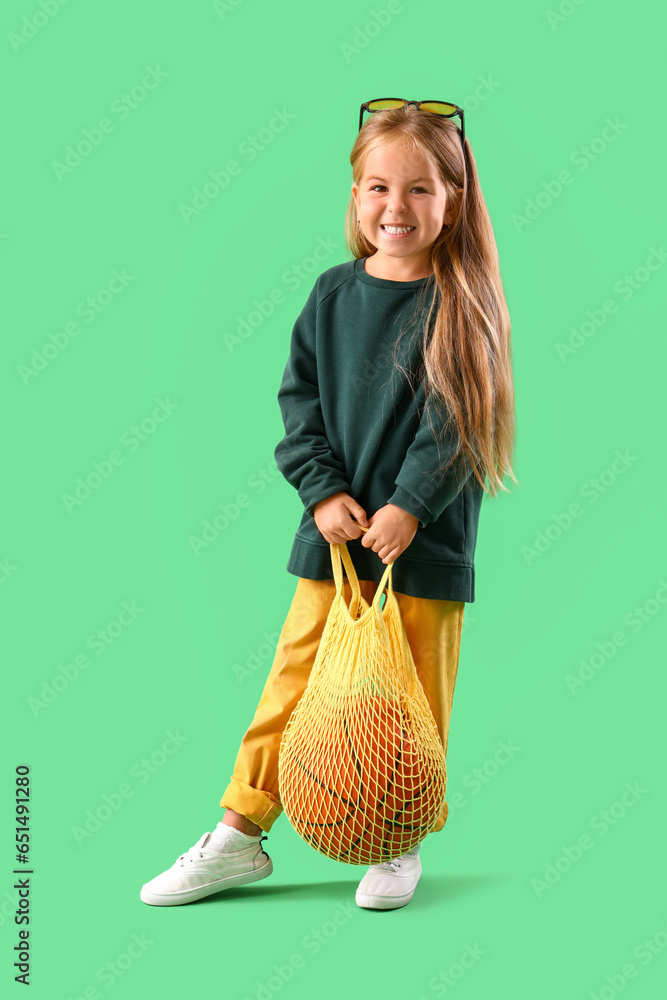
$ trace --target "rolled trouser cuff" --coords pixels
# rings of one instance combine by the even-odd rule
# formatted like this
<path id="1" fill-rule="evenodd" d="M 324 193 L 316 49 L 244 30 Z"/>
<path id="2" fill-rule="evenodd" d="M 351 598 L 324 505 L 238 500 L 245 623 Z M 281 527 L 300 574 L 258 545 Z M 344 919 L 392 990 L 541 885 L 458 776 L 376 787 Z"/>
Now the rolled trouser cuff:
<path id="1" fill-rule="evenodd" d="M 220 807 L 230 808 L 241 814 L 261 828 L 264 832 L 268 832 L 275 821 L 284 809 L 275 796 L 271 792 L 258 790 L 233 776 L 220 801 Z"/>

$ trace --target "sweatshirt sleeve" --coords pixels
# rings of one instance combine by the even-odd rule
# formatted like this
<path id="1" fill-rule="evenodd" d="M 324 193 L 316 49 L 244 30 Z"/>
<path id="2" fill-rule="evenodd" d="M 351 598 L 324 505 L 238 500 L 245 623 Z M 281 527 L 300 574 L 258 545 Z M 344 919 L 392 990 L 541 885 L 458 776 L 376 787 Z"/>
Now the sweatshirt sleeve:
<path id="1" fill-rule="evenodd" d="M 470 465 L 466 461 L 466 475 L 462 482 L 451 466 L 436 477 L 436 470 L 453 456 L 457 445 L 448 437 L 443 439 L 444 421 L 441 411 L 431 403 L 434 397 L 431 393 L 422 409 L 419 425 L 414 438 L 406 454 L 395 481 L 396 489 L 386 502 L 400 507 L 419 519 L 422 527 L 437 519 L 464 487 L 472 472 Z M 436 441 L 429 422 L 429 414 L 438 436 Z M 419 391 L 423 401 L 423 385 Z"/>
<path id="2" fill-rule="evenodd" d="M 316 324 L 318 299 L 317 280 L 293 328 L 289 356 L 277 396 L 286 434 L 275 448 L 274 455 L 279 471 L 298 492 L 306 513 L 311 516 L 314 508 L 318 502 L 338 492 L 351 492 L 343 464 L 333 452 L 327 439 L 320 402 L 316 348 Z"/>

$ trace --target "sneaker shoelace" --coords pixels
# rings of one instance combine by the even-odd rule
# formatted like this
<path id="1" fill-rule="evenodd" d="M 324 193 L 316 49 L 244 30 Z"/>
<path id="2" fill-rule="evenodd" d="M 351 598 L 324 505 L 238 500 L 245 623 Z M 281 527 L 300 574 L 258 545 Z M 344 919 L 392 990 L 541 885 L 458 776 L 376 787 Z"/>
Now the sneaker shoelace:
<path id="1" fill-rule="evenodd" d="M 396 859 L 390 860 L 378 863 L 372 866 L 373 870 L 391 874 L 393 873 L 402 866 L 402 862 L 398 858 Z M 406 852 L 406 854 L 399 856 L 405 859 L 408 858 L 413 858 L 419 855 L 411 852 Z"/>
<path id="2" fill-rule="evenodd" d="M 176 864 L 183 868 L 188 863 L 193 863 L 205 857 L 203 850 L 203 843 L 205 839 L 210 833 L 205 833 L 195 845 L 177 859 Z M 259 842 L 260 846 L 267 839 L 267 835 L 262 835 Z M 263 854 L 265 853 L 262 847 Z M 210 852 L 215 854 L 216 852 Z"/>
<path id="3" fill-rule="evenodd" d="M 176 863 L 181 867 L 185 867 L 186 864 L 196 862 L 205 856 L 202 850 L 203 841 L 209 834 L 207 833 L 202 836 L 196 844 L 178 858 Z"/>
<path id="4" fill-rule="evenodd" d="M 396 860 L 390 860 L 388 861 L 382 862 L 372 866 L 374 870 L 384 873 L 393 873 L 401 867 L 401 863 Z"/>

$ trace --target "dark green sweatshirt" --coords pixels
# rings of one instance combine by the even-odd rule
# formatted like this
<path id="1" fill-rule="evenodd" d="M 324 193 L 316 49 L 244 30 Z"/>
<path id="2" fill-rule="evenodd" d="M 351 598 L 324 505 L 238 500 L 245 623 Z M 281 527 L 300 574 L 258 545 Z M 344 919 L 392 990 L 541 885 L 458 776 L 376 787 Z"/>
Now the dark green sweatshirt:
<path id="1" fill-rule="evenodd" d="M 417 597 L 474 602 L 474 556 L 483 490 L 471 475 L 460 492 L 453 472 L 433 476 L 448 454 L 446 444 L 439 448 L 428 424 L 427 410 L 440 433 L 443 425 L 428 401 L 425 409 L 423 382 L 414 381 L 412 389 L 405 375 L 392 366 L 392 352 L 399 329 L 414 312 L 416 296 L 430 277 L 408 282 L 377 278 L 365 271 L 365 257 L 338 264 L 323 272 L 318 278 L 292 331 L 290 352 L 277 397 L 286 433 L 274 450 L 279 471 L 297 491 L 304 507 L 287 566 L 288 573 L 312 579 L 333 579 L 330 546 L 318 529 L 311 512 L 317 503 L 343 490 L 355 499 L 370 517 L 389 502 L 416 516 L 420 522 L 412 542 L 395 561 L 392 572 L 394 590 Z M 424 309 L 401 339 L 400 363 L 417 375 L 421 368 L 423 325 L 433 292 L 430 288 Z M 361 537 L 346 543 L 359 578 L 379 582 L 386 566 L 375 552 L 361 545 Z"/>

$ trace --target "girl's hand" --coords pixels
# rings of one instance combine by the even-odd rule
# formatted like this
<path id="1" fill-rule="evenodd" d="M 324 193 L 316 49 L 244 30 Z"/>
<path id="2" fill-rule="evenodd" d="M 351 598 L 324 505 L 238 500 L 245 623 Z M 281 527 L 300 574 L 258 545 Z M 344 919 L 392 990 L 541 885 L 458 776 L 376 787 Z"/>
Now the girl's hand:
<path id="1" fill-rule="evenodd" d="M 409 545 L 415 536 L 419 523 L 418 518 L 394 504 L 387 504 L 376 512 L 368 522 L 371 526 L 362 539 L 361 544 L 377 553 L 385 564 L 395 561 Z"/>
<path id="2" fill-rule="evenodd" d="M 340 492 L 318 503 L 313 510 L 313 516 L 319 530 L 327 542 L 341 544 L 356 538 L 363 533 L 351 516 L 365 527 L 369 525 L 364 509 L 348 494 L 344 492 Z"/>

